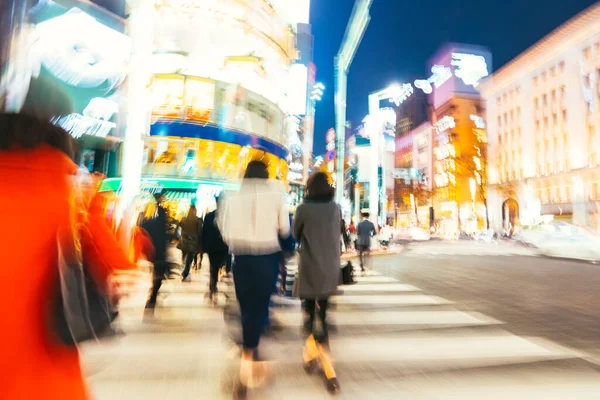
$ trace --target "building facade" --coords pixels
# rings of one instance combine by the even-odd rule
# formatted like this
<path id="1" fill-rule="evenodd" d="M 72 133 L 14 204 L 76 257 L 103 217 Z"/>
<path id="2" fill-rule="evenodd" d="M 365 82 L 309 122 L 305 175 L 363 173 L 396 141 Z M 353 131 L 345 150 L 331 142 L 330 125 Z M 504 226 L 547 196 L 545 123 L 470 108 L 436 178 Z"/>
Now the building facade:
<path id="1" fill-rule="evenodd" d="M 567 219 L 582 225 L 599 225 L 593 215 L 598 213 L 596 202 L 600 197 L 600 3 L 576 16 L 545 37 L 497 72 L 480 86 L 480 91 L 487 104 L 487 125 L 489 144 L 489 215 L 493 227 L 498 230 L 510 230 L 519 225 L 531 225 L 539 223 L 544 215 Z"/>

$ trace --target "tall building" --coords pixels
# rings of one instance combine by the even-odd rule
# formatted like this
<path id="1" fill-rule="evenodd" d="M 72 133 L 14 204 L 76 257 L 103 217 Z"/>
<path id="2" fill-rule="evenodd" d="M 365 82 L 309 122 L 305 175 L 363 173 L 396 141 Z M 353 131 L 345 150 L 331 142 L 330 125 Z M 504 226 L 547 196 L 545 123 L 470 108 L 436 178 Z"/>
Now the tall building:
<path id="1" fill-rule="evenodd" d="M 483 124 L 484 110 L 480 96 L 476 89 L 480 81 L 491 73 L 492 63 L 491 53 L 484 47 L 462 44 L 448 44 L 440 49 L 429 63 L 433 76 L 426 81 L 416 81 L 415 86 L 421 86 L 431 92 L 432 116 L 432 124 L 434 131 L 432 135 L 432 202 L 433 212 L 432 219 L 442 231 L 451 234 L 458 232 L 473 232 L 485 228 L 487 223 L 486 205 L 487 201 L 486 182 L 486 164 L 487 140 Z"/>
<path id="2" fill-rule="evenodd" d="M 590 213 L 597 213 L 595 201 L 600 199 L 600 3 L 584 11 L 559 27 L 506 65 L 480 86 L 481 95 L 487 103 L 487 127 L 489 143 L 489 213 L 493 228 L 508 229 L 520 224 L 527 225 L 538 223 L 543 215 L 552 215 L 556 218 L 566 218 L 580 224 L 598 224 L 590 219 Z"/>

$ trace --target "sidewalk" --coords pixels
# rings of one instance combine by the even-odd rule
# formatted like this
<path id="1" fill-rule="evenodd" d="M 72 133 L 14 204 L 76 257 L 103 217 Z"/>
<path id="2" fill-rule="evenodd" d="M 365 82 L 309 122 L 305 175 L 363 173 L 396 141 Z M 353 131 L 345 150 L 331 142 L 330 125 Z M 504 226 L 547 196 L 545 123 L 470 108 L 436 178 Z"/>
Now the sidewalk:
<path id="1" fill-rule="evenodd" d="M 600 399 L 600 381 L 595 366 L 584 361 L 572 350 L 535 337 L 520 337 L 502 330 L 502 322 L 479 313 L 461 311 L 460 306 L 440 297 L 424 293 L 418 288 L 369 270 L 368 275 L 357 277 L 358 284 L 340 287 L 343 291 L 332 299 L 331 321 L 332 327 L 331 347 L 342 388 L 341 399 L 472 399 L 491 398 Z M 143 318 L 143 308 L 149 282 L 141 282 L 135 294 L 123 305 L 121 316 L 126 336 L 114 342 L 84 345 L 82 357 L 93 393 L 98 400 L 230 399 L 236 369 L 235 360 L 227 356 L 233 347 L 236 324 L 225 324 L 222 308 L 212 308 L 203 300 L 208 284 L 205 265 L 201 274 L 194 274 L 192 284 L 168 281 L 153 319 Z M 282 328 L 273 336 L 261 341 L 261 356 L 274 362 L 275 382 L 263 389 L 249 392 L 248 399 L 330 399 L 320 376 L 309 376 L 302 370 L 301 359 L 302 338 L 299 330 L 302 320 L 299 300 L 276 296 L 272 320 Z M 234 298 L 232 283 L 228 281 L 219 284 L 222 292 Z"/>

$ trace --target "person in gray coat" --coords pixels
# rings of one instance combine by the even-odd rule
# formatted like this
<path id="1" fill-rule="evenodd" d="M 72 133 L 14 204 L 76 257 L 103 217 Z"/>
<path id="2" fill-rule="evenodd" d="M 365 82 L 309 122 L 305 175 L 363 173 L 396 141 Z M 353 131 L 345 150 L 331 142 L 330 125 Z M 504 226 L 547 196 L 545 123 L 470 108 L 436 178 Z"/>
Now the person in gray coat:
<path id="1" fill-rule="evenodd" d="M 305 318 L 304 328 L 307 338 L 303 355 L 306 369 L 312 369 L 320 361 L 327 379 L 327 387 L 330 392 L 339 392 L 339 384 L 329 358 L 328 347 L 328 332 L 326 318 L 329 297 L 336 292 L 340 279 L 340 267 L 341 247 L 340 232 L 342 221 L 340 208 L 333 200 L 334 191 L 325 173 L 319 172 L 310 177 L 307 183 L 307 194 L 302 204 L 297 208 L 292 225 L 293 236 L 300 244 L 297 289 L 297 295 L 302 299 Z M 315 332 L 315 319 L 317 313 L 321 323 L 321 333 Z"/>

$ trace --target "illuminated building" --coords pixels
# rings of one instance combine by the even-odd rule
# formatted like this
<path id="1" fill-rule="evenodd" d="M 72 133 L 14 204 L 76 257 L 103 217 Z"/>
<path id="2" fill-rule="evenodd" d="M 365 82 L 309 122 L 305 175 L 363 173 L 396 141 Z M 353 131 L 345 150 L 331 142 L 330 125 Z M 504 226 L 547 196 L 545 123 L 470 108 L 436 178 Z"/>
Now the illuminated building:
<path id="1" fill-rule="evenodd" d="M 122 138 L 122 119 L 120 115 L 123 84 L 126 80 L 132 40 L 125 34 L 124 1 L 59 1 L 37 2 L 13 1 L 3 2 L 1 7 L 13 7 L 12 11 L 0 10 L 3 18 L 11 17 L 15 19 L 10 25 L 16 29 L 11 32 L 2 32 L 2 47 L 11 49 L 3 55 L 3 71 L 1 91 L 6 100 L 3 105 L 7 111 L 18 111 L 24 102 L 31 77 L 44 77 L 65 91 L 73 106 L 73 112 L 68 115 L 56 116 L 52 122 L 59 124 L 75 138 L 77 143 L 75 160 L 81 167 L 110 176 L 118 174 L 119 149 Z M 3 19 L 2 29 L 8 28 L 8 22 Z M 16 21 L 21 16 L 24 21 Z M 42 103 L 48 99 L 38 99 Z"/>
<path id="2" fill-rule="evenodd" d="M 549 34 L 498 71 L 478 88 L 486 102 L 490 161 L 489 166 L 490 217 L 493 228 L 509 230 L 518 225 L 532 225 L 540 222 L 542 215 L 551 215 L 555 218 L 567 218 L 578 224 L 599 226 L 597 222 L 590 219 L 589 215 L 598 213 L 596 202 L 600 197 L 600 3 L 579 14 Z"/>
<path id="3" fill-rule="evenodd" d="M 487 200 L 486 181 L 487 139 L 485 129 L 482 125 L 485 111 L 477 89 L 483 79 L 491 73 L 491 55 L 487 49 L 482 47 L 462 44 L 448 44 L 439 50 L 429 63 L 432 75 L 427 81 L 431 86 L 430 102 L 432 106 L 431 126 L 423 125 L 419 130 L 420 136 L 417 147 L 413 149 L 413 155 L 418 157 L 414 165 L 417 170 L 426 171 L 426 185 L 422 188 L 427 191 L 431 190 L 431 208 L 429 218 L 444 234 L 452 236 L 459 232 L 471 233 L 486 228 L 487 222 L 486 204 Z M 427 215 L 427 210 L 423 208 L 418 211 L 421 224 Z M 430 87 L 423 82 L 419 82 L 423 91 L 428 92 Z M 429 142 L 424 138 L 431 134 Z"/>
<path id="4" fill-rule="evenodd" d="M 150 134 L 142 134 L 143 148 L 140 163 L 142 187 L 161 187 L 168 190 L 194 192 L 198 199 L 205 198 L 204 192 L 218 192 L 224 188 L 237 188 L 249 161 L 259 159 L 267 163 L 271 177 L 287 181 L 304 171 L 288 171 L 288 162 L 297 167 L 297 160 L 293 160 L 290 150 L 299 147 L 302 153 L 305 145 L 298 137 L 300 117 L 306 114 L 308 94 L 309 64 L 297 62 L 296 38 L 299 31 L 306 35 L 310 0 L 292 2 L 277 0 L 242 1 L 238 0 L 203 1 L 154 0 L 150 11 L 146 3 L 138 1 L 133 11 L 151 12 L 143 22 L 147 36 L 153 39 L 153 47 L 145 66 L 137 65 L 136 74 L 148 74 L 148 90 L 142 91 L 136 86 L 139 93 L 129 101 L 129 107 L 140 107 L 131 118 L 139 125 L 146 118 Z M 133 176 L 139 166 L 124 159 Z M 120 187 L 119 180 L 108 181 L 105 186 Z M 206 207 L 198 203 L 201 212 Z"/>

